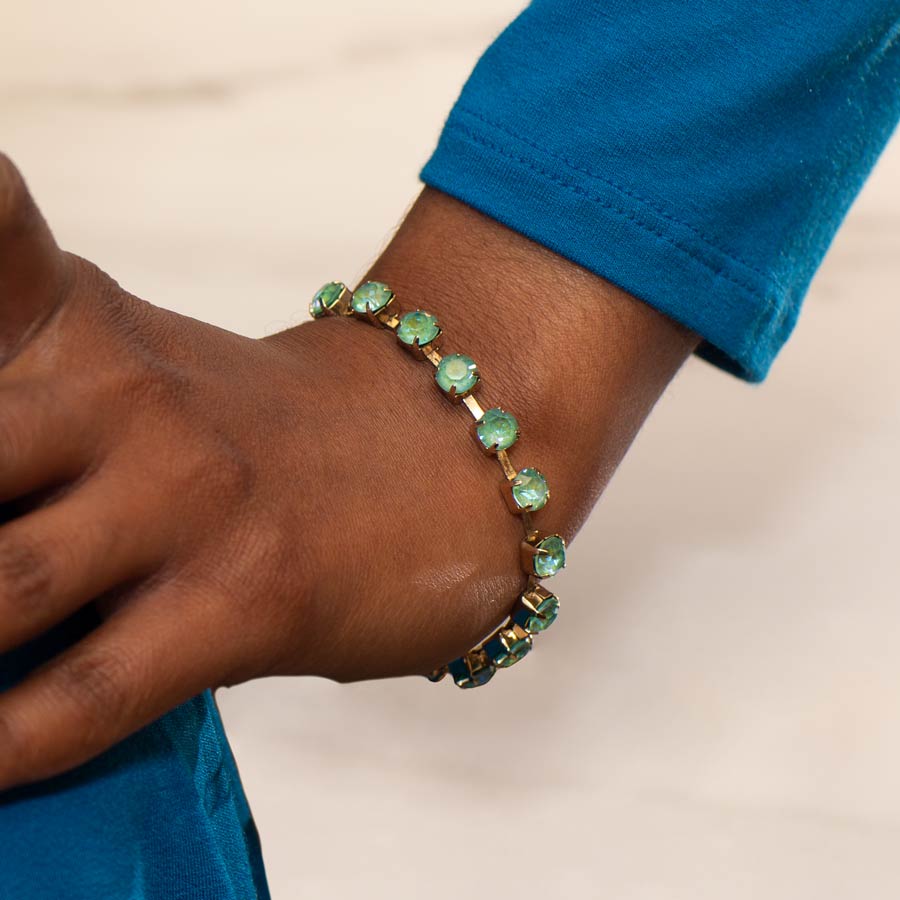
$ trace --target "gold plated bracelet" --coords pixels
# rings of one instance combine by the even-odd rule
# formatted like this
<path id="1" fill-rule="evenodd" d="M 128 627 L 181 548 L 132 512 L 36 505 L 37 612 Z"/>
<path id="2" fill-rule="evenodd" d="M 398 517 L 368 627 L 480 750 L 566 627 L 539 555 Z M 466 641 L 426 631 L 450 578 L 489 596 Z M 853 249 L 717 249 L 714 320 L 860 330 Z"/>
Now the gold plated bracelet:
<path id="1" fill-rule="evenodd" d="M 507 621 L 465 654 L 431 673 L 428 679 L 439 682 L 448 672 L 459 687 L 470 688 L 486 684 L 499 668 L 506 668 L 521 660 L 532 648 L 534 637 L 548 628 L 559 615 L 559 599 L 539 582 L 544 578 L 551 577 L 565 566 L 566 548 L 563 538 L 557 534 L 543 535 L 532 526 L 532 515 L 544 507 L 549 499 L 549 487 L 542 473 L 531 467 L 516 469 L 510 461 L 508 450 L 519 438 L 518 423 L 514 416 L 499 407 L 484 410 L 472 394 L 482 382 L 475 360 L 461 353 L 441 354 L 443 334 L 434 315 L 423 310 L 401 311 L 392 290 L 384 283 L 369 281 L 352 292 L 342 282 L 329 282 L 314 295 L 309 308 L 314 319 L 328 315 L 356 317 L 393 332 L 403 348 L 435 366 L 435 383 L 452 402 L 463 404 L 474 419 L 474 434 L 482 450 L 496 458 L 505 476 L 504 494 L 510 510 L 521 518 L 524 534 L 519 556 L 528 581 Z"/>

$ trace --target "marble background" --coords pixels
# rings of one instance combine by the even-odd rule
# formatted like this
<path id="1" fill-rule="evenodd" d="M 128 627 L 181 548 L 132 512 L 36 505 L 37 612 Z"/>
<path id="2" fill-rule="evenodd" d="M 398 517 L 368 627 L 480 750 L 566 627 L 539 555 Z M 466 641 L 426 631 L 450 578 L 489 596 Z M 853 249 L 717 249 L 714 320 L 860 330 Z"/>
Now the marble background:
<path id="1" fill-rule="evenodd" d="M 896 898 L 900 892 L 900 620 L 898 553 L 900 406 L 895 329 L 900 329 L 900 143 L 893 143 L 854 209 L 814 284 L 801 325 L 764 387 L 748 387 L 693 360 L 655 412 L 571 553 L 571 566 L 559 581 L 565 614 L 528 663 L 482 692 L 466 693 L 412 679 L 342 687 L 319 680 L 269 680 L 219 695 L 264 843 L 275 898 L 457 898 L 470 895 L 641 900 Z M 416 174 L 436 139 L 444 115 L 477 55 L 520 5 L 509 0 L 452 3 L 283 0 L 120 2 L 32 0 L 6 8 L 0 39 L 0 145 L 18 160 L 64 245 L 103 264 L 129 289 L 157 303 L 256 336 L 302 319 L 309 291 L 336 272 L 351 280 L 365 269 L 416 192 Z"/>

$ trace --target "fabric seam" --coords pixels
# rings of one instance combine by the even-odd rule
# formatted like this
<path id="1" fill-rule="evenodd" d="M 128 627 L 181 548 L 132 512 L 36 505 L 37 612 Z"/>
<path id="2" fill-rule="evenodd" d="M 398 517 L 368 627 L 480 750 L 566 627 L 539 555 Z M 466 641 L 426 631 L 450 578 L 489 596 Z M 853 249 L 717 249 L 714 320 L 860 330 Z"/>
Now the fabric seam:
<path id="1" fill-rule="evenodd" d="M 450 120 L 445 127 L 460 132 L 463 137 L 473 143 L 481 145 L 510 160 L 525 166 L 544 178 L 605 208 L 630 221 L 646 232 L 667 243 L 716 276 L 720 277 L 737 287 L 759 307 L 759 311 L 753 318 L 750 334 L 755 338 L 770 318 L 773 309 L 777 310 L 777 306 L 754 288 L 740 281 L 722 269 L 716 267 L 664 232 L 655 229 L 635 216 L 634 212 L 620 207 L 553 172 L 548 171 L 532 160 L 517 155 L 494 143 L 460 123 Z M 744 353 L 753 344 L 752 340 L 744 340 L 741 349 Z"/>
<path id="2" fill-rule="evenodd" d="M 497 130 L 502 132 L 546 156 L 560 162 L 573 171 L 589 177 L 605 184 L 612 189 L 645 206 L 665 219 L 688 230 L 709 248 L 768 281 L 780 288 L 780 283 L 774 274 L 768 273 L 731 251 L 726 250 L 699 230 L 696 226 L 671 214 L 653 201 L 616 182 L 577 163 L 552 150 L 548 149 L 504 125 L 465 105 L 457 104 L 457 111 L 470 116 Z"/>

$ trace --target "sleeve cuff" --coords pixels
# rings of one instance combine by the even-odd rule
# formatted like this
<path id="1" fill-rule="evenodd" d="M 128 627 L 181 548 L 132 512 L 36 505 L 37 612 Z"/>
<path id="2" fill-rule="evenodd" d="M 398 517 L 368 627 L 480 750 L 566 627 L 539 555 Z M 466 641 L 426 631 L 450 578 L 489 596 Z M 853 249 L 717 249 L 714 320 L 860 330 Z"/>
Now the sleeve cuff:
<path id="1" fill-rule="evenodd" d="M 751 382 L 762 381 L 794 324 L 797 304 L 789 304 L 770 280 L 699 237 L 696 232 L 619 189 L 599 174 L 584 172 L 543 151 L 533 140 L 506 131 L 458 105 L 449 116 L 437 147 L 419 175 L 424 183 L 452 196 L 609 281 L 699 334 L 704 339 L 697 354 L 719 367 Z"/>

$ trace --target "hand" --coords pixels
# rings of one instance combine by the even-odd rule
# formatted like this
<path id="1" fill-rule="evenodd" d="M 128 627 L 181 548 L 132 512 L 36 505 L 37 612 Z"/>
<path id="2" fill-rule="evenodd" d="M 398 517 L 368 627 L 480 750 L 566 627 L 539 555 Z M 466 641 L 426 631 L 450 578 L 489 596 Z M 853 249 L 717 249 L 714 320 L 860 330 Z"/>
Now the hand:
<path id="1" fill-rule="evenodd" d="M 316 674 L 341 681 L 425 672 L 467 650 L 508 612 L 523 581 L 517 558 L 521 527 L 499 498 L 497 467 L 476 448 L 465 413 L 439 396 L 429 366 L 403 354 L 388 334 L 354 320 L 325 319 L 264 340 L 247 339 L 152 306 L 127 293 L 94 265 L 58 249 L 13 166 L 0 156 L 0 502 L 18 501 L 21 514 L 0 527 L 0 653 L 22 644 L 92 602 L 103 611 L 103 625 L 0 697 L 0 788 L 48 776 L 87 759 L 201 690 L 271 674 Z M 695 341 L 680 328 L 622 293 L 451 200 L 427 191 L 374 270 L 397 290 L 407 309 L 419 303 L 436 311 L 454 348 L 470 352 L 481 364 L 487 401 L 516 412 L 524 429 L 516 461 L 543 469 L 554 495 L 537 524 L 571 538 L 644 416 Z M 494 305 L 484 303 L 485 264 L 500 257 L 509 284 L 564 284 L 574 291 L 566 321 L 525 305 L 524 295 L 500 291 Z M 507 321 L 544 328 L 529 357 L 507 339 Z M 615 321 L 616 351 L 603 354 L 596 324 Z"/>

